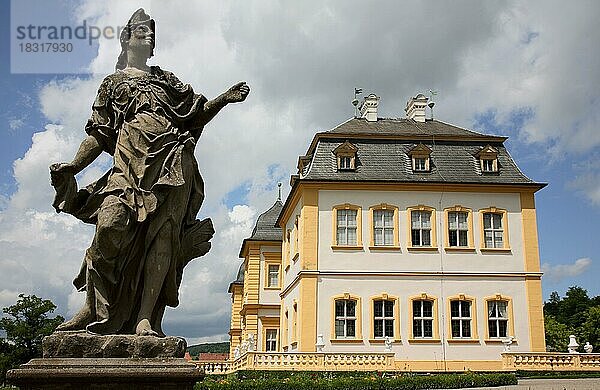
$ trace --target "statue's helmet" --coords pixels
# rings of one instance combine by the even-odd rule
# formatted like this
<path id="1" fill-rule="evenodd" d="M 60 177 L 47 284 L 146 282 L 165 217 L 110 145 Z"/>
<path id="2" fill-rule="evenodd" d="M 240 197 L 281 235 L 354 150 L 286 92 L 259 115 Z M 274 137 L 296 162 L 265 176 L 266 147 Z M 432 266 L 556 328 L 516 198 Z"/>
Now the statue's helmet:
<path id="1" fill-rule="evenodd" d="M 156 34 L 155 25 L 155 21 L 147 14 L 142 7 L 133 13 L 126 25 L 121 32 L 119 37 L 122 50 L 119 56 L 118 61 L 115 67 L 117 69 L 125 69 L 127 62 L 127 49 L 132 32 L 140 25 L 145 25 L 149 27 L 155 35 Z M 150 56 L 153 56 L 154 44 Z"/>

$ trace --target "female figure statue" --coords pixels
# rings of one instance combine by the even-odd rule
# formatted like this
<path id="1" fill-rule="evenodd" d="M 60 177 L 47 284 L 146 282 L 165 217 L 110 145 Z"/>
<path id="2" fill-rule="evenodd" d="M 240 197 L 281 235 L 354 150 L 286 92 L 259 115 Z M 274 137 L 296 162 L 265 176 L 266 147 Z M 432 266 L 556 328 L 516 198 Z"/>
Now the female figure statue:
<path id="1" fill-rule="evenodd" d="M 245 101 L 250 89 L 245 83 L 238 83 L 212 101 L 194 92 L 190 85 L 182 84 L 172 73 L 155 66 L 145 64 L 153 54 L 155 22 L 140 8 L 132 16 L 120 37 L 122 49 L 115 72 L 103 80 L 92 108 L 92 114 L 85 128 L 87 134 L 72 162 L 53 164 L 50 169 L 56 196 L 53 205 L 58 212 L 64 211 L 87 223 L 96 224 L 94 239 L 86 252 L 80 272 L 73 282 L 77 289 L 86 291 L 85 305 L 72 319 L 62 324 L 57 330 L 84 330 L 99 334 L 130 334 L 164 336 L 161 326 L 165 306 L 178 306 L 178 291 L 184 266 L 192 259 L 204 255 L 210 248 L 209 241 L 214 232 L 210 218 L 199 222 L 196 217 L 204 198 L 203 184 L 194 155 L 194 149 L 204 127 L 226 104 Z M 74 176 L 94 161 L 104 151 L 113 156 L 113 167 L 98 181 L 78 191 Z"/>

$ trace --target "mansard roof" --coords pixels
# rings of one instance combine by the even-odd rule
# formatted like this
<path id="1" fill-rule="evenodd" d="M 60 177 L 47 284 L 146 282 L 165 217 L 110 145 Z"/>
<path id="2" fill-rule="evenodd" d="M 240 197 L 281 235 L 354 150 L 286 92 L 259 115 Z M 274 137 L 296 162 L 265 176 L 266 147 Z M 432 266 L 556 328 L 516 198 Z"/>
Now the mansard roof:
<path id="1" fill-rule="evenodd" d="M 521 172 L 503 144 L 507 137 L 483 134 L 435 120 L 417 122 L 411 119 L 379 119 L 374 123 L 361 118 L 353 118 L 328 131 L 317 133 L 306 155 L 313 158 L 298 175 L 299 181 L 370 181 L 420 183 L 424 182 L 439 183 L 525 185 L 544 185 L 533 181 Z M 357 148 L 356 157 L 356 169 L 352 171 L 338 170 L 335 155 L 331 153 L 349 140 Z M 488 147 L 493 147 L 498 153 L 499 172 L 493 175 L 482 175 L 477 156 L 478 152 Z M 431 170 L 426 172 L 413 172 L 410 154 L 415 149 L 431 149 Z"/>

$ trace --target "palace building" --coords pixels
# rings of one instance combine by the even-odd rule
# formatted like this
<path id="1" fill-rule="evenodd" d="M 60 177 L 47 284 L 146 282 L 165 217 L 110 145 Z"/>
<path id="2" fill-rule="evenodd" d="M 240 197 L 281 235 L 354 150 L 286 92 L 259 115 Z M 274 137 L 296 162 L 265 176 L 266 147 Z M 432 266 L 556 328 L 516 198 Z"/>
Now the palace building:
<path id="1" fill-rule="evenodd" d="M 504 144 L 508 137 L 482 134 L 426 117 L 428 98 L 420 93 L 408 101 L 404 118 L 382 118 L 377 115 L 379 98 L 371 93 L 359 106 L 360 114 L 326 132 L 316 133 L 305 155 L 298 157 L 298 171 L 291 179 L 291 190 L 283 205 L 280 200 L 258 218 L 254 231 L 242 244 L 240 256 L 243 260 L 236 279 L 228 288 L 232 296 L 231 353 L 232 361 L 249 352 L 264 352 L 264 356 L 290 356 L 323 353 L 344 361 L 344 356 L 385 357 L 387 366 L 397 370 L 501 370 L 503 352 L 545 352 L 541 280 L 534 194 L 546 185 L 529 179 L 514 162 Z M 311 361 L 313 370 L 327 363 L 328 359 Z"/>

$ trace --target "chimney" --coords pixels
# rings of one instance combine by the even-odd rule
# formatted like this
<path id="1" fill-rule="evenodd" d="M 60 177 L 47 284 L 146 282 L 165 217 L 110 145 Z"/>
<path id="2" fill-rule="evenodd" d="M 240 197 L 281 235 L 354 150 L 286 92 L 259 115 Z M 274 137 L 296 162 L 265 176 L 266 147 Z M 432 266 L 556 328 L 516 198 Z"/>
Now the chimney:
<path id="1" fill-rule="evenodd" d="M 409 99 L 405 108 L 406 114 L 408 119 L 412 119 L 418 122 L 425 122 L 425 118 L 426 109 L 429 98 L 422 94 L 417 94 L 417 95 Z"/>
<path id="2" fill-rule="evenodd" d="M 366 118 L 367 121 L 372 122 L 376 122 L 378 117 L 377 112 L 378 105 L 380 98 L 374 94 L 370 94 L 365 97 L 363 102 L 360 107 L 361 118 Z"/>

